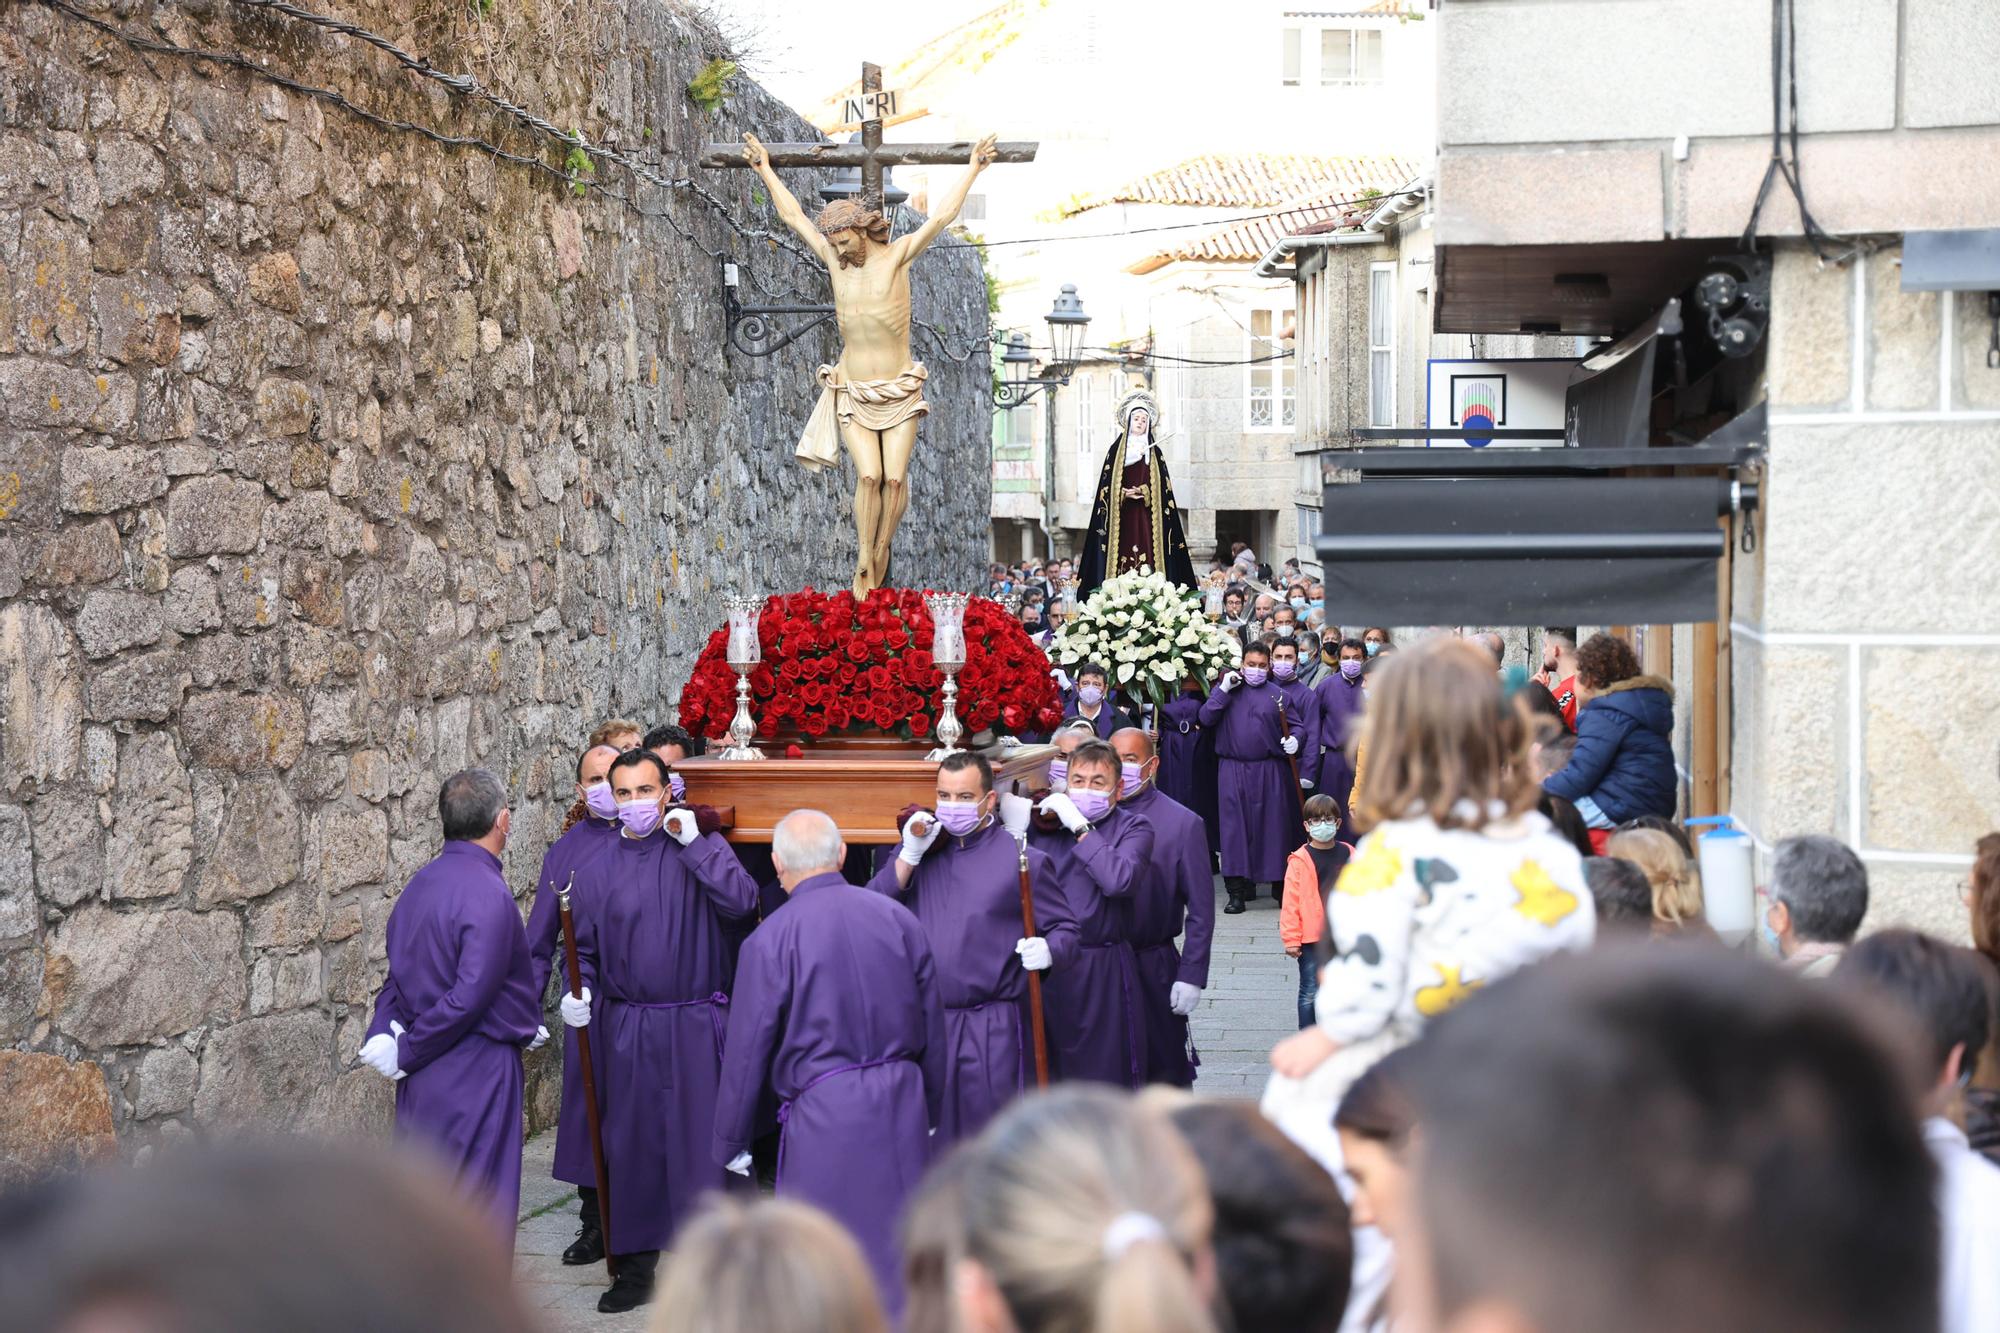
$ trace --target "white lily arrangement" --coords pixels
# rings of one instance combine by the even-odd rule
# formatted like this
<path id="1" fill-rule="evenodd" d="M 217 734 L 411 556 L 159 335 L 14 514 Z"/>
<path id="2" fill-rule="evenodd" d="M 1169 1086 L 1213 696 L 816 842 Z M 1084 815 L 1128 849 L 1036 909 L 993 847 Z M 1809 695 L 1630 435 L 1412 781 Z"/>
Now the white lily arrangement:
<path id="1" fill-rule="evenodd" d="M 1109 578 L 1090 595 L 1056 634 L 1048 655 L 1072 675 L 1085 662 L 1101 663 L 1109 672 L 1111 684 L 1133 698 L 1160 706 L 1178 695 L 1183 679 L 1194 678 L 1207 688 L 1225 672 L 1240 665 L 1241 649 L 1236 637 L 1205 618 L 1198 594 L 1147 568 Z"/>

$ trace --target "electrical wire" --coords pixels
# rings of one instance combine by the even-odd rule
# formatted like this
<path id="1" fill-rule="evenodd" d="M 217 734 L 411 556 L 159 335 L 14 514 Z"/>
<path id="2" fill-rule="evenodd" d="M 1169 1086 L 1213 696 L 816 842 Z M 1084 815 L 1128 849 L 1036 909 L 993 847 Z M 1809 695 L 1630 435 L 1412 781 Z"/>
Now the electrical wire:
<path id="1" fill-rule="evenodd" d="M 1814 217 L 1806 201 L 1800 169 L 1798 87 L 1796 67 L 1796 0 L 1772 0 L 1771 92 L 1772 112 L 1771 155 L 1739 243 L 1741 250 L 1755 253 L 1758 221 L 1775 179 L 1783 179 L 1794 198 L 1800 215 L 1802 234 L 1822 264 L 1842 265 L 1873 247 L 1826 232 Z M 1830 259 L 1828 248 L 1837 242 L 1848 244 L 1849 250 Z M 1791 160 L 1784 157 L 1788 141 Z"/>

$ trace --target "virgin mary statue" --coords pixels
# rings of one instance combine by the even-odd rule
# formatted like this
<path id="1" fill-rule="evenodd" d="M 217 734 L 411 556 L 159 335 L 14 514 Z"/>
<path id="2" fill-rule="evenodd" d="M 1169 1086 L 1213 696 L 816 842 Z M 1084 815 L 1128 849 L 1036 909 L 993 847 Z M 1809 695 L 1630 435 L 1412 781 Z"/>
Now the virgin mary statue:
<path id="1" fill-rule="evenodd" d="M 1089 533 L 1079 566 L 1079 595 L 1087 597 L 1105 579 L 1144 567 L 1164 574 L 1171 582 L 1193 589 L 1196 582 L 1166 462 L 1156 443 L 1161 421 L 1155 400 L 1146 389 L 1134 389 L 1118 405 L 1119 430 L 1104 459 L 1096 491 Z"/>

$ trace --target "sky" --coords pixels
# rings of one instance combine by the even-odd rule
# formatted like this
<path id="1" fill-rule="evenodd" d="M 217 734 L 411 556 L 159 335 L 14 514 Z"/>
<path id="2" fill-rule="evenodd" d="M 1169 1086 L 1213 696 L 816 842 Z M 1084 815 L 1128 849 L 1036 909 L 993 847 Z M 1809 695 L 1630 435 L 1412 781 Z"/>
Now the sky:
<path id="1" fill-rule="evenodd" d="M 713 11 L 748 36 L 747 74 L 793 107 L 810 107 L 844 84 L 858 78 L 863 60 L 886 63 L 992 7 L 996 0 L 709 0 Z"/>

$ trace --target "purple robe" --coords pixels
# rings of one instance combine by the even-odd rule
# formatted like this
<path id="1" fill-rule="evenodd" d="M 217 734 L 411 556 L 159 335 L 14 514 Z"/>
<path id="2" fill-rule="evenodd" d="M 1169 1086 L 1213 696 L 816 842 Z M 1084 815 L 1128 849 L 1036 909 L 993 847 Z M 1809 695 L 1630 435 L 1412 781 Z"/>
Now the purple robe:
<path id="1" fill-rule="evenodd" d="M 1233 692 L 1216 687 L 1202 707 L 1200 718 L 1215 736 L 1218 759 L 1218 809 L 1221 837 L 1221 868 L 1225 876 L 1240 877 L 1262 883 L 1282 883 L 1288 854 L 1303 840 L 1299 804 L 1290 766 L 1282 749 L 1277 704 L 1281 694 L 1276 682 L 1257 686 L 1242 683 Z"/>
<path id="2" fill-rule="evenodd" d="M 975 1134 L 1034 1078 L 1026 973 L 1014 948 L 1024 934 L 1020 894 L 1020 847 L 1015 838 L 996 822 L 960 840 L 942 832 L 914 871 L 907 887 L 898 888 L 893 854 L 868 883 L 869 888 L 896 898 L 915 914 L 935 960 L 946 1042 L 943 1106 L 937 1128 L 938 1147 Z M 1057 889 L 1046 853 L 1032 847 L 1028 853 L 1037 932 L 1049 942 L 1052 956 L 1073 958 L 1078 929 Z"/>
<path id="3" fill-rule="evenodd" d="M 448 841 L 437 856 L 414 875 L 391 910 L 386 927 L 388 970 L 367 1035 L 389 1033 L 392 1020 L 405 1029 L 397 1040 L 397 1061 L 406 1076 L 396 1082 L 396 1132 L 426 1146 L 454 1171 L 461 1189 L 489 1211 L 511 1255 L 519 1203 L 524 1083 L 521 1054 L 539 1026 L 526 934 L 497 857 L 472 841 Z"/>
<path id="4" fill-rule="evenodd" d="M 1065 829 L 1031 831 L 1031 844 L 1049 854 L 1054 885 L 1078 925 L 1077 947 L 1069 959 L 1055 953 L 1044 991 L 1054 1072 L 1065 1080 L 1093 1080 L 1129 1087 L 1141 1086 L 1144 1075 L 1144 1047 L 1140 1024 L 1137 974 L 1131 942 L 1131 898 L 1144 876 L 1153 851 L 1153 833 L 1145 819 L 1117 805 L 1080 839 Z"/>
<path id="5" fill-rule="evenodd" d="M 1107 697 L 1101 702 L 1095 719 L 1084 719 L 1092 722 L 1098 738 L 1106 740 L 1117 730 L 1137 725 L 1132 714 L 1116 707 L 1107 690 Z M 1072 691 L 1066 699 L 1062 721 L 1066 723 L 1081 717 L 1080 704 Z"/>
<path id="6" fill-rule="evenodd" d="M 781 1102 L 777 1193 L 816 1205 L 847 1227 L 866 1254 L 892 1318 L 902 1303 L 896 1231 L 902 1207 L 931 1159 L 929 1132 L 940 1120 L 945 1087 L 947 1038 L 934 961 L 917 919 L 897 902 L 826 873 L 799 882 L 786 909 L 767 920 L 744 945 L 728 1029 L 722 1086 L 714 1109 L 712 1161 L 722 1165 L 750 1148 L 760 1093 L 768 1083 Z"/>
<path id="7" fill-rule="evenodd" d="M 571 900 L 573 921 L 580 921 L 585 909 L 584 894 L 588 885 L 602 881 L 588 870 L 593 859 L 610 855 L 616 848 L 618 825 L 588 815 L 554 842 L 544 857 L 527 926 L 537 1003 L 544 997 L 551 971 L 558 974 L 560 993 L 568 993 L 566 970 L 556 962 L 561 949 L 558 891 L 575 879 Z M 595 1187 L 596 1181 L 589 1140 L 575 1029 L 557 1022 L 563 1034 L 562 1078 L 552 1176 L 573 1185 Z M 593 990 L 593 1023 L 602 1013 L 602 997 Z"/>
<path id="8" fill-rule="evenodd" d="M 1343 809 L 1343 840 L 1352 841 L 1348 823 L 1351 812 L 1347 809 L 1355 777 L 1353 761 L 1347 747 L 1358 732 L 1367 694 L 1359 681 L 1349 682 L 1336 670 L 1331 671 L 1315 688 L 1321 751 L 1316 778 L 1319 790 L 1335 797 Z"/>
<path id="9" fill-rule="evenodd" d="M 1199 719 L 1204 698 L 1200 693 L 1183 692 L 1163 706 L 1157 746 L 1161 761 L 1157 780 L 1164 793 L 1202 818 L 1211 855 L 1220 848 L 1217 812 L 1216 760 L 1212 735 Z"/>
<path id="10" fill-rule="evenodd" d="M 1206 988 L 1215 914 L 1214 885 L 1201 818 L 1150 784 L 1121 801 L 1121 807 L 1140 815 L 1153 831 L 1152 855 L 1139 888 L 1132 897 L 1132 941 L 1139 983 L 1146 1081 L 1191 1087 L 1199 1061 L 1191 1048 L 1187 1019 L 1171 1011 L 1171 986 L 1177 981 Z M 1185 928 L 1186 950 L 1175 947 Z"/>
<path id="11" fill-rule="evenodd" d="M 704 834 L 685 848 L 661 829 L 644 838 L 616 835 L 609 854 L 587 863 L 591 876 L 578 925 L 580 967 L 595 1004 L 590 1032 L 611 1201 L 608 1233 L 616 1254 L 664 1249 L 703 1193 L 726 1185 L 726 1173 L 708 1159 L 706 1137 L 714 1113 L 728 1005 L 729 945 L 724 923 L 746 919 L 754 912 L 756 887 L 720 834 Z"/>

